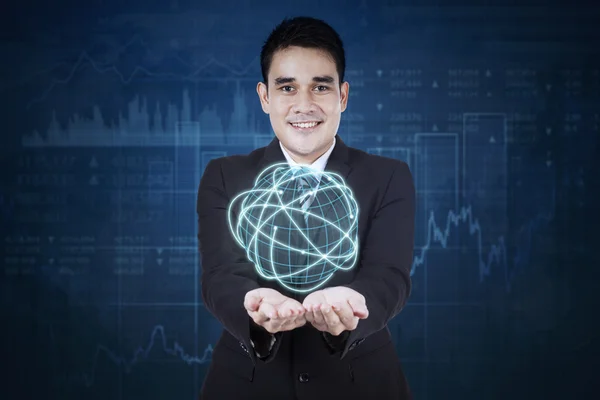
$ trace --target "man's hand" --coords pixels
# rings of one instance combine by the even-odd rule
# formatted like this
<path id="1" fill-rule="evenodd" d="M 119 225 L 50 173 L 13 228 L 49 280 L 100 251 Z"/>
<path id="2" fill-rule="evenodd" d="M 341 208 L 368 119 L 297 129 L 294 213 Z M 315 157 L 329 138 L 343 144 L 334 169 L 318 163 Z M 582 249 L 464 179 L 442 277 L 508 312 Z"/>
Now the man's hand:
<path id="1" fill-rule="evenodd" d="M 332 335 L 337 336 L 346 330 L 351 331 L 357 328 L 359 319 L 366 319 L 369 315 L 364 296 L 352 289 L 340 286 L 338 287 L 332 287 L 310 293 L 304 300 L 303 305 L 306 310 L 305 316 L 307 321 L 320 331 L 328 332 Z"/>
<path id="2" fill-rule="evenodd" d="M 245 296 L 244 305 L 249 315 L 257 325 L 261 326 L 269 332 L 273 334 L 282 331 L 288 331 L 302 326 L 306 323 L 304 307 L 298 301 L 285 296 L 273 289 L 267 288 L 259 288 L 249 291 Z"/>

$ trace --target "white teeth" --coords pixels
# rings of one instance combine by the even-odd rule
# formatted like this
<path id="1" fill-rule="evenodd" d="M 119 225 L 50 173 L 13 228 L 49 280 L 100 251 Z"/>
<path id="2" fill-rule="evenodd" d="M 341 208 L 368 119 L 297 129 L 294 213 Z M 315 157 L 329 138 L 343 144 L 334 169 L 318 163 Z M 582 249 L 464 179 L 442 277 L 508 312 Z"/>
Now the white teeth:
<path id="1" fill-rule="evenodd" d="M 311 122 L 309 123 L 295 123 L 291 124 L 295 127 L 304 128 L 311 128 L 317 125 L 319 123 L 317 122 Z"/>

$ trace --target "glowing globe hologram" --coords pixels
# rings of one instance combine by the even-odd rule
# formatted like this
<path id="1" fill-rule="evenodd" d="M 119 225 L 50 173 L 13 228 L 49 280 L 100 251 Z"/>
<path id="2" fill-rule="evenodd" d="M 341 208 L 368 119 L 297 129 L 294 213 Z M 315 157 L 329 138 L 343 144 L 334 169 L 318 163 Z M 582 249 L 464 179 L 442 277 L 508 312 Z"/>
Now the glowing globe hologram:
<path id="1" fill-rule="evenodd" d="M 269 166 L 259 174 L 252 189 L 240 193 L 229 202 L 228 221 L 230 230 L 238 244 L 245 249 L 247 257 L 255 266 L 258 273 L 265 279 L 278 281 L 280 285 L 293 292 L 310 292 L 323 285 L 339 270 L 349 270 L 356 264 L 358 249 L 358 206 L 352 191 L 338 174 L 325 171 L 321 172 L 307 166 L 289 166 L 286 162 Z"/>

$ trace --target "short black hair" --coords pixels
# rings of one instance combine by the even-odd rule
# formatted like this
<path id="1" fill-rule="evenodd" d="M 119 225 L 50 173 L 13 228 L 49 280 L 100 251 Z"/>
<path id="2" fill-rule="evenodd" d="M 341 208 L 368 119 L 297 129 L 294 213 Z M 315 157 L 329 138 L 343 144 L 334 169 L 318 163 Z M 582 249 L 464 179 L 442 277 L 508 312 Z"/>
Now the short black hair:
<path id="1" fill-rule="evenodd" d="M 274 54 L 278 51 L 293 46 L 323 50 L 329 54 L 335 62 L 339 78 L 340 86 L 344 80 L 346 63 L 343 43 L 338 33 L 328 24 L 322 20 L 316 18 L 304 16 L 298 16 L 291 18 L 286 18 L 274 28 L 266 40 L 262 48 L 260 58 L 261 70 L 263 78 L 263 82 L 268 85 L 268 75 Z"/>

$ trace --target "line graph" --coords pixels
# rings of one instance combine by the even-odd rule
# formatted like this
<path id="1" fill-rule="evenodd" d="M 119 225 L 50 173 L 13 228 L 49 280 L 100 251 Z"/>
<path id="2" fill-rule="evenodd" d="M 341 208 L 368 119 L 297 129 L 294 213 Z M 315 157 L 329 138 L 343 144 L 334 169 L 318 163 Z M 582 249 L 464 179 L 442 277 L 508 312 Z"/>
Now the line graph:
<path id="1" fill-rule="evenodd" d="M 504 277 L 507 291 L 511 290 L 511 281 L 520 266 L 528 262 L 530 257 L 532 238 L 535 232 L 552 221 L 554 217 L 555 189 L 552 188 L 550 211 L 540 213 L 530 220 L 523 224 L 516 234 L 516 253 L 513 259 L 513 270 L 509 272 L 507 252 L 504 236 L 500 236 L 496 239 L 496 243 L 492 244 L 486 258 L 484 254 L 483 230 L 478 220 L 473 214 L 473 210 L 471 205 L 462 208 L 457 212 L 449 209 L 444 227 L 436 222 L 434 211 L 431 212 L 427 223 L 427 238 L 425 244 L 419 249 L 421 254 L 414 256 L 411 270 L 411 276 L 415 275 L 417 268 L 425 263 L 427 254 L 434 243 L 439 243 L 442 248 L 446 248 L 448 240 L 451 235 L 451 227 L 457 227 L 461 224 L 468 224 L 469 235 L 477 235 L 477 252 L 480 283 L 484 281 L 485 277 L 490 276 L 494 264 L 498 265 L 502 270 Z"/>
<path id="2" fill-rule="evenodd" d="M 482 230 L 478 220 L 473 215 L 472 206 L 463 207 L 457 212 L 450 210 L 448 213 L 444 230 L 436 222 L 434 212 L 432 211 L 428 220 L 427 229 L 427 239 L 425 245 L 421 247 L 421 254 L 414 257 L 410 275 L 413 276 L 417 268 L 425 263 L 427 253 L 431 248 L 433 243 L 440 243 L 443 249 L 447 247 L 447 242 L 451 234 L 451 225 L 457 226 L 461 223 L 468 223 L 469 233 L 477 236 L 478 259 L 480 282 L 483 282 L 484 278 L 490 274 L 494 262 L 501 265 L 504 270 L 507 286 L 507 290 L 509 290 L 507 259 L 504 237 L 499 237 L 496 244 L 492 244 L 486 261 L 483 254 L 483 245 Z"/>
<path id="3" fill-rule="evenodd" d="M 551 211 L 544 212 L 540 212 L 533 218 L 521 226 L 521 227 L 515 234 L 517 244 L 522 244 L 517 246 L 515 255 L 513 258 L 513 270 L 511 275 L 514 275 L 520 269 L 530 261 L 532 244 L 532 240 L 535 232 L 551 223 L 554 219 L 554 216 L 556 204 L 556 188 L 552 186 L 551 195 L 551 203 L 549 209 Z"/>
<path id="4" fill-rule="evenodd" d="M 138 347 L 131 358 L 121 357 L 104 345 L 97 345 L 95 353 L 92 359 L 92 365 L 89 373 L 82 373 L 81 377 L 85 386 L 90 387 L 94 385 L 96 374 L 97 366 L 101 357 L 106 357 L 117 366 L 123 368 L 124 373 L 130 373 L 135 365 L 148 358 L 150 353 L 158 342 L 162 345 L 162 350 L 168 355 L 176 357 L 188 365 L 203 364 L 210 362 L 213 349 L 212 345 L 208 344 L 201 357 L 187 354 L 182 346 L 178 343 L 174 342 L 172 347 L 168 346 L 164 326 L 158 325 L 153 328 L 147 347 Z"/>
<path id="5" fill-rule="evenodd" d="M 54 65 L 38 70 L 15 82 L 17 85 L 25 84 L 39 76 L 50 73 L 62 67 L 66 67 L 70 70 L 72 70 L 74 64 L 66 61 L 62 61 L 54 64 Z M 140 34 L 134 34 L 131 38 L 122 45 L 114 49 L 111 53 L 118 55 L 126 53 L 127 50 L 135 44 L 139 45 L 146 50 L 149 51 L 148 44 Z M 101 61 L 97 59 L 95 61 L 97 65 L 104 64 L 110 64 L 110 61 Z M 76 59 L 79 60 L 83 54 L 88 54 L 88 51 L 84 50 L 79 52 L 79 57 Z M 176 58 L 184 63 L 184 65 L 189 65 L 180 58 Z"/>
<path id="6" fill-rule="evenodd" d="M 193 65 L 176 55 L 171 56 L 191 70 L 186 74 L 177 73 L 152 71 L 150 68 L 140 65 L 135 66 L 129 73 L 122 72 L 114 63 L 109 63 L 98 61 L 86 51 L 82 51 L 74 62 L 70 65 L 64 62 L 58 64 L 37 73 L 39 74 L 57 69 L 60 66 L 68 66 L 68 71 L 64 77 L 52 79 L 46 89 L 38 96 L 29 101 L 25 108 L 29 110 L 34 104 L 43 102 L 55 87 L 67 84 L 71 81 L 77 72 L 85 65 L 90 65 L 98 74 L 112 74 L 117 77 L 120 83 L 124 85 L 130 84 L 137 76 L 146 76 L 155 79 L 175 79 L 181 81 L 195 81 L 202 78 L 199 75 L 204 71 L 212 66 L 220 67 L 227 71 L 233 76 L 229 77 L 238 79 L 242 77 L 248 76 L 250 72 L 254 72 L 258 73 L 258 57 L 256 57 L 249 63 L 245 66 L 240 68 L 235 68 L 228 64 L 220 61 L 212 56 L 208 57 L 202 64 L 197 65 Z M 130 40 L 117 52 L 123 52 L 130 46 L 138 42 L 145 46 L 143 38 L 135 36 Z M 217 80 L 220 78 L 209 78 L 213 80 Z"/>
<path id="7" fill-rule="evenodd" d="M 227 118 L 222 118 L 218 113 L 215 105 L 206 107 L 194 116 L 193 92 L 185 88 L 178 99 L 160 101 L 161 106 L 153 110 L 149 104 L 153 101 L 144 96 L 136 95 L 127 105 L 113 124 L 106 124 L 109 117 L 103 113 L 99 105 L 94 106 L 90 118 L 76 113 L 61 121 L 54 111 L 46 129 L 36 130 L 23 136 L 21 142 L 24 147 L 103 147 L 138 146 L 143 147 L 189 145 L 196 146 L 225 145 L 231 142 L 237 145 L 251 146 L 258 135 L 259 130 L 254 113 L 247 107 L 246 94 L 243 89 L 236 85 L 236 90 L 233 97 L 233 109 Z"/>

